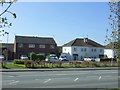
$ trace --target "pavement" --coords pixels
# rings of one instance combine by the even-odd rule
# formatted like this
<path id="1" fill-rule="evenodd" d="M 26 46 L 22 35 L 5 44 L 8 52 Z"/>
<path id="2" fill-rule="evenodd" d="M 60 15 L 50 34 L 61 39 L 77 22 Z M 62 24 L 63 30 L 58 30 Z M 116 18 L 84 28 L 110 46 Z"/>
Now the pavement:
<path id="1" fill-rule="evenodd" d="M 30 68 L 24 69 L 0 69 L 0 72 L 27 72 L 36 71 L 34 72 L 38 71 L 42 71 L 40 72 L 45 71 L 80 71 L 93 70 L 119 70 L 120 68 L 118 67 L 99 67 L 101 68 L 95 67 L 97 68 L 48 68 L 34 69 L 28 69 Z"/>
<path id="2" fill-rule="evenodd" d="M 119 88 L 119 84 L 120 76 L 118 76 L 118 70 L 91 70 L 87 71 L 58 71 L 40 72 L 32 72 L 34 71 L 26 72 L 2 72 L 2 80 L 1 79 L 0 81 L 2 81 L 2 89 L 3 88 Z M 20 90 L 19 89 L 15 89 L 18 90 Z M 22 90 L 24 89 L 21 89 Z"/>

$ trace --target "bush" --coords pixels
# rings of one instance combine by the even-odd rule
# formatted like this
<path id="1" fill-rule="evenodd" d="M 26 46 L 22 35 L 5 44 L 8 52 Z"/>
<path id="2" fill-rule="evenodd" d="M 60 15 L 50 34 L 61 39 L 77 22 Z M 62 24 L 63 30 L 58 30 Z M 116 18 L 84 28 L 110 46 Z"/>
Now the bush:
<path id="1" fill-rule="evenodd" d="M 30 60 L 31 60 L 35 61 L 37 58 L 35 53 L 33 52 L 31 52 L 30 55 Z"/>
<path id="2" fill-rule="evenodd" d="M 40 54 L 36 54 L 33 52 L 31 52 L 30 55 L 30 60 L 34 60 L 32 61 L 39 60 L 43 60 L 44 59 L 44 55 Z"/>
<path id="3" fill-rule="evenodd" d="M 40 54 L 36 54 L 37 61 L 38 60 L 44 60 L 44 55 Z"/>
<path id="4" fill-rule="evenodd" d="M 16 59 L 12 62 L 15 64 L 24 64 L 25 60 Z"/>
<path id="5" fill-rule="evenodd" d="M 24 63 L 27 68 L 33 68 L 34 66 L 34 61 L 30 60 L 26 60 L 25 63 Z"/>

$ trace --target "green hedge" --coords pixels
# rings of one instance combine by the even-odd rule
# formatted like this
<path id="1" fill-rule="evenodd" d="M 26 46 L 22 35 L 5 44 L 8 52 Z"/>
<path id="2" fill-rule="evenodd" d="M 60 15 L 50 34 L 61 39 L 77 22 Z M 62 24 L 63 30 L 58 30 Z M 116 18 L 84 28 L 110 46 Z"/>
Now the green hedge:
<path id="1" fill-rule="evenodd" d="M 15 64 L 24 64 L 25 60 L 17 59 L 16 59 L 12 62 Z"/>
<path id="2" fill-rule="evenodd" d="M 44 60 L 44 55 L 40 54 L 36 54 L 35 52 L 31 52 L 30 55 L 30 60 L 36 61 L 37 60 L 41 60 L 39 61 Z"/>

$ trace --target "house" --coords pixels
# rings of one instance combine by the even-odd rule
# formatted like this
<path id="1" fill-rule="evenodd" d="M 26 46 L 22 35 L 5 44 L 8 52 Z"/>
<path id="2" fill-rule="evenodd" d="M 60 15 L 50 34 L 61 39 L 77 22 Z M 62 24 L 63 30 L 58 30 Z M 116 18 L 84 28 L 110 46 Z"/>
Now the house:
<path id="1" fill-rule="evenodd" d="M 82 60 L 86 57 L 97 58 L 105 56 L 104 55 L 104 46 L 103 46 L 100 44 L 94 41 L 87 38 L 77 38 L 71 41 L 66 44 L 63 45 L 62 49 L 62 53 L 66 53 L 70 60 Z"/>
<path id="2" fill-rule="evenodd" d="M 12 43 L 0 43 L 0 55 L 4 55 L 6 57 L 7 54 L 8 60 L 13 60 L 14 58 L 14 44 Z"/>
<path id="3" fill-rule="evenodd" d="M 117 54 L 117 50 L 114 48 L 113 50 L 113 44 L 111 43 L 107 45 L 106 44 L 104 51 L 104 56 L 108 58 L 116 58 Z"/>
<path id="4" fill-rule="evenodd" d="M 53 38 L 43 37 L 37 37 L 23 36 L 15 36 L 14 47 L 15 58 L 20 58 L 21 54 L 22 55 L 30 56 L 28 55 L 32 52 L 34 52 L 38 54 L 48 55 L 49 54 L 57 54 L 57 45 L 54 39 Z"/>

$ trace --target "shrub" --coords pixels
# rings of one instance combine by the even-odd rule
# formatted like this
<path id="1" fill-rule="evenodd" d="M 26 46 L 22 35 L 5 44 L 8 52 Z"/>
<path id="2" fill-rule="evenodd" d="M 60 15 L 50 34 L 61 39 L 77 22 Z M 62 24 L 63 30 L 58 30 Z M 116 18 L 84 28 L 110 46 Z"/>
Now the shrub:
<path id="1" fill-rule="evenodd" d="M 25 67 L 29 68 L 33 68 L 34 66 L 34 61 L 30 60 L 26 60 L 24 64 L 25 64 Z"/>
<path id="2" fill-rule="evenodd" d="M 16 59 L 12 62 L 15 64 L 24 64 L 25 60 Z"/>
<path id="3" fill-rule="evenodd" d="M 44 55 L 40 54 L 36 54 L 37 61 L 38 60 L 44 60 Z"/>
<path id="4" fill-rule="evenodd" d="M 30 60 L 34 60 L 34 62 L 37 58 L 35 53 L 33 52 L 31 52 L 30 55 Z"/>

